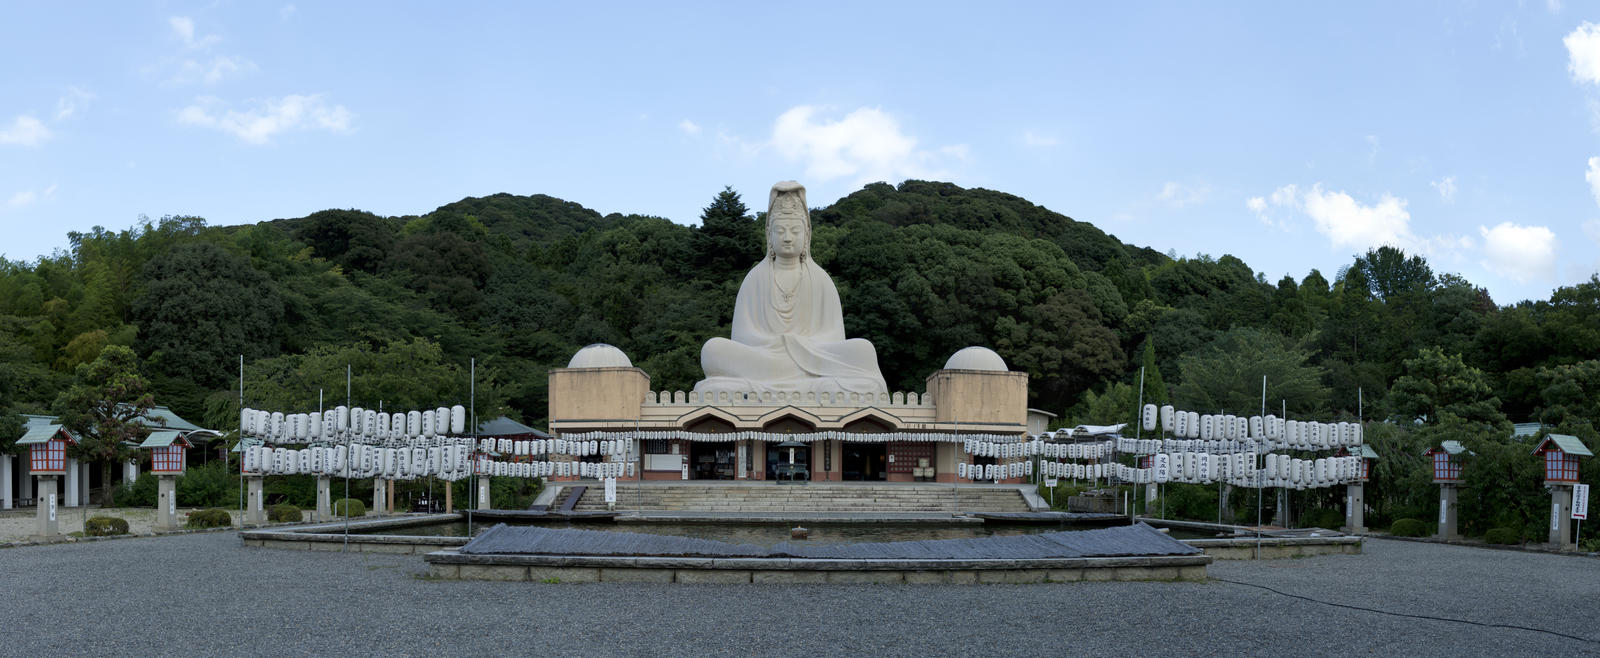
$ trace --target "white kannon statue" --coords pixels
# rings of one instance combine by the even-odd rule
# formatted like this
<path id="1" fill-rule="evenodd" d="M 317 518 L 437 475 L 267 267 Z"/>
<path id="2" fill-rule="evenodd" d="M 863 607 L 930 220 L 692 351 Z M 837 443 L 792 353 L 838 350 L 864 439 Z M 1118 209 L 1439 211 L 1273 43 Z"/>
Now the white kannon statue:
<path id="1" fill-rule="evenodd" d="M 810 258 L 811 223 L 805 200 L 805 188 L 795 181 L 776 183 L 770 191 L 766 230 L 766 256 L 745 276 L 735 301 L 730 339 L 713 337 L 703 347 L 701 360 L 706 378 L 695 385 L 696 392 L 827 392 L 880 393 L 888 391 L 872 344 L 864 338 L 846 339 L 840 299 L 831 277 Z"/>

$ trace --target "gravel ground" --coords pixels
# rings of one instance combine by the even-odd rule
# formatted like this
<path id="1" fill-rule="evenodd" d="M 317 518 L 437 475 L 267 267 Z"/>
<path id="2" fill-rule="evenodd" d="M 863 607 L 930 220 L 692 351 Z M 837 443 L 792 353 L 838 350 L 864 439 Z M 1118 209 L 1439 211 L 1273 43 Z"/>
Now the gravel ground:
<path id="1" fill-rule="evenodd" d="M 4 652 L 11 655 L 106 655 L 458 654 L 703 655 L 713 651 L 747 654 L 1017 655 L 1271 654 L 1318 655 L 1600 655 L 1600 560 L 1383 540 L 1368 541 L 1365 555 L 1213 564 L 1209 583 L 1086 583 L 1016 586 L 709 586 L 458 582 L 425 580 L 420 557 L 245 549 L 234 532 L 0 549 L 4 583 L 0 612 L 8 629 Z M 1521 626 L 1578 636 L 1574 638 L 1489 624 Z M 1477 623 L 1421 619 L 1399 615 L 1444 617 Z M 1285 595 L 1229 581 L 1271 587 Z"/>

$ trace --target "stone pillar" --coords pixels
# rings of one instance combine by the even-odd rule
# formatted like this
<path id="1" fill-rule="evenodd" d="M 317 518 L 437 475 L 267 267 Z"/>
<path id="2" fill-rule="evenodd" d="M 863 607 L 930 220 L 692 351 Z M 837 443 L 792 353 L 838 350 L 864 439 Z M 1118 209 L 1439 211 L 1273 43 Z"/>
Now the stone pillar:
<path id="1" fill-rule="evenodd" d="M 174 530 L 178 528 L 177 515 L 176 509 L 177 505 L 175 488 L 176 476 L 172 475 L 158 475 L 158 482 L 157 521 L 156 526 L 158 530 Z"/>
<path id="2" fill-rule="evenodd" d="M 124 481 L 130 485 L 137 480 L 139 473 L 138 464 L 137 460 L 130 460 L 124 464 Z"/>
<path id="3" fill-rule="evenodd" d="M 446 481 L 444 482 L 445 494 L 445 513 L 454 513 L 453 502 L 453 482 Z"/>
<path id="4" fill-rule="evenodd" d="M 42 537 L 50 538 L 59 535 L 59 525 L 57 517 L 58 498 L 57 489 L 57 476 L 51 475 L 40 475 L 38 479 L 38 500 L 36 516 L 36 534 Z"/>
<path id="5" fill-rule="evenodd" d="M 87 506 L 90 502 L 90 485 L 91 477 L 90 464 L 80 464 L 80 476 L 78 480 L 79 488 L 79 500 L 81 505 Z M 104 486 L 112 486 L 108 483 L 104 483 Z"/>
<path id="6" fill-rule="evenodd" d="M 372 508 L 376 513 L 381 515 L 390 513 L 392 510 L 388 509 L 388 481 L 381 478 L 375 478 L 373 484 L 373 501 Z"/>
<path id="7" fill-rule="evenodd" d="M 1572 486 L 1554 485 L 1550 487 L 1552 495 L 1551 519 L 1549 526 L 1549 543 L 1559 550 L 1570 550 L 1576 547 L 1572 541 L 1571 522 L 1573 491 Z"/>
<path id="8" fill-rule="evenodd" d="M 78 461 L 74 458 L 68 456 L 65 460 L 65 471 L 63 491 L 64 507 L 79 507 L 79 487 L 80 471 Z"/>
<path id="9" fill-rule="evenodd" d="M 490 478 L 487 476 L 478 476 L 477 480 L 478 492 L 477 510 L 488 510 L 492 509 L 490 497 Z"/>
<path id="10" fill-rule="evenodd" d="M 1347 484 L 1346 517 L 1346 523 L 1342 530 L 1351 534 L 1364 534 L 1367 530 L 1364 524 L 1364 484 L 1359 482 Z"/>
<path id="11" fill-rule="evenodd" d="M 13 486 L 12 469 L 13 455 L 0 455 L 0 509 L 13 509 Z"/>
<path id="12" fill-rule="evenodd" d="M 246 509 L 244 518 L 246 523 L 265 523 L 267 519 L 264 508 L 263 489 L 264 478 L 260 476 L 247 476 L 247 490 Z"/>
<path id="13" fill-rule="evenodd" d="M 321 475 L 316 477 L 317 505 L 316 520 L 320 522 L 326 522 L 332 518 L 331 499 L 331 476 Z"/>
<path id="14" fill-rule="evenodd" d="M 1456 486 L 1452 483 L 1440 483 L 1440 502 L 1439 525 L 1437 538 L 1446 541 L 1461 539 L 1457 529 L 1457 511 L 1456 507 L 1457 495 Z"/>

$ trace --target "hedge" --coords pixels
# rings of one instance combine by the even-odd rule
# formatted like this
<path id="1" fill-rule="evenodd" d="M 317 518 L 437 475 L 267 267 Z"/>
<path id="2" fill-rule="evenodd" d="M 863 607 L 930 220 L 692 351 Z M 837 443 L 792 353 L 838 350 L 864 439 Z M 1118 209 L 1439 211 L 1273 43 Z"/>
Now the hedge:
<path id="1" fill-rule="evenodd" d="M 190 528 L 205 528 L 224 527 L 232 525 L 232 517 L 228 511 L 220 508 L 212 508 L 191 512 L 185 525 Z"/>
<path id="2" fill-rule="evenodd" d="M 1488 530 L 1484 535 L 1485 542 L 1491 544 L 1510 545 L 1521 544 L 1521 539 L 1517 530 L 1511 528 L 1499 527 Z"/>
<path id="3" fill-rule="evenodd" d="M 97 516 L 86 519 L 84 535 L 96 537 L 129 534 L 129 526 L 126 520 L 116 517 Z"/>
<path id="4" fill-rule="evenodd" d="M 342 498 L 335 501 L 333 505 L 333 512 L 334 516 L 363 516 L 367 513 L 363 501 L 347 498 Z M 349 513 L 346 513 L 347 508 Z"/>
<path id="5" fill-rule="evenodd" d="M 297 506 L 289 504 L 277 504 L 269 507 L 267 511 L 268 520 L 272 522 L 301 522 L 303 518 L 302 510 Z"/>
<path id="6" fill-rule="evenodd" d="M 1429 534 L 1426 526 L 1422 521 L 1411 518 L 1403 518 L 1393 522 L 1390 528 L 1390 534 L 1399 537 L 1422 537 Z"/>

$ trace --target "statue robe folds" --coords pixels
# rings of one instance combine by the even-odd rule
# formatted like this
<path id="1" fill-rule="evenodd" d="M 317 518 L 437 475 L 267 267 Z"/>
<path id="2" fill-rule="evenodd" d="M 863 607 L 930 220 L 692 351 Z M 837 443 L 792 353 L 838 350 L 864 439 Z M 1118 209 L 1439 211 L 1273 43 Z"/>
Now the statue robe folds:
<path id="1" fill-rule="evenodd" d="M 697 392 L 830 392 L 879 393 L 888 391 L 871 343 L 864 339 L 846 339 L 839 296 L 829 275 L 808 258 L 800 263 L 801 273 L 791 293 L 786 295 L 777 283 L 775 262 L 768 257 L 755 266 L 745 277 L 736 299 L 732 323 L 731 339 L 712 338 L 703 346 L 701 362 L 707 378 L 695 384 Z"/>

